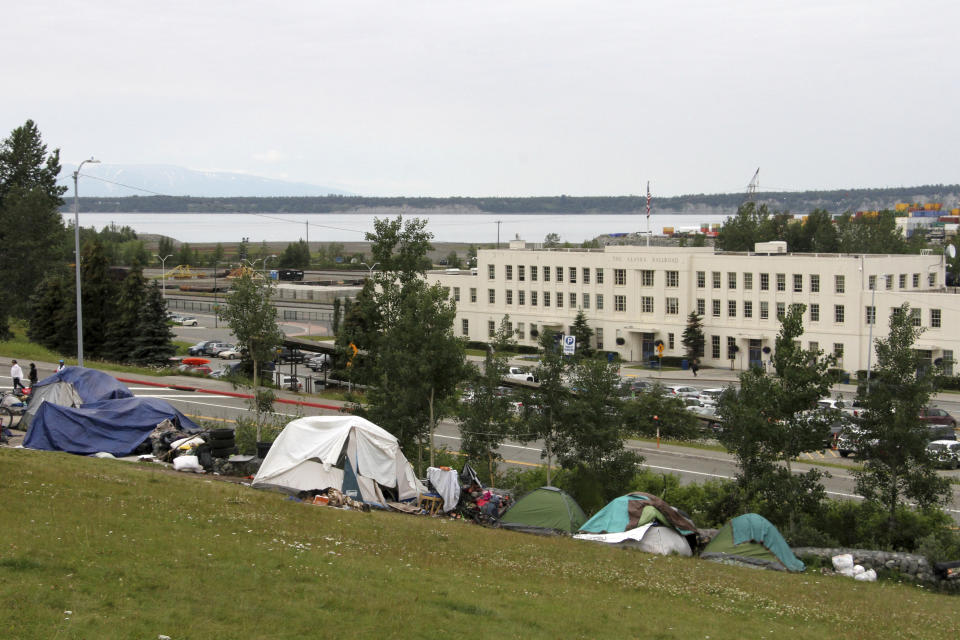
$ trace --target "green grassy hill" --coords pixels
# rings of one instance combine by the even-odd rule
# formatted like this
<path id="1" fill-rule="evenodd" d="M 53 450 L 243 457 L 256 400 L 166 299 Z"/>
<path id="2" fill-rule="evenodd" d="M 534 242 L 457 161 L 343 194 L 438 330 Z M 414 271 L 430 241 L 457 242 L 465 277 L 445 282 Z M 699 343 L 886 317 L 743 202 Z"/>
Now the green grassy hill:
<path id="1" fill-rule="evenodd" d="M 549 539 L 478 527 L 464 522 L 379 512 L 359 513 L 297 503 L 275 494 L 207 477 L 188 476 L 122 462 L 2 448 L 0 455 L 0 632 L 2 638 L 204 638 L 432 638 L 454 636 L 485 638 L 884 638 L 956 638 L 960 625 L 956 599 L 892 583 L 867 584 L 813 573 L 791 575 L 731 567 L 694 559 L 666 558 L 565 539 Z"/>

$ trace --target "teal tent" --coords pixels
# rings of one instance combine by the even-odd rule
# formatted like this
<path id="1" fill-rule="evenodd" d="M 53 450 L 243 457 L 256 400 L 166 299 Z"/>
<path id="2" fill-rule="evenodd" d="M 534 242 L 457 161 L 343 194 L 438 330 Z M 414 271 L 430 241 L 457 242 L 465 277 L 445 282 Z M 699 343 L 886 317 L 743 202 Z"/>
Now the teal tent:
<path id="1" fill-rule="evenodd" d="M 796 572 L 803 572 L 806 566 L 793 553 L 786 541 L 774 525 L 762 516 L 750 513 L 739 516 L 729 521 L 705 547 L 701 557 L 716 560 Z"/>

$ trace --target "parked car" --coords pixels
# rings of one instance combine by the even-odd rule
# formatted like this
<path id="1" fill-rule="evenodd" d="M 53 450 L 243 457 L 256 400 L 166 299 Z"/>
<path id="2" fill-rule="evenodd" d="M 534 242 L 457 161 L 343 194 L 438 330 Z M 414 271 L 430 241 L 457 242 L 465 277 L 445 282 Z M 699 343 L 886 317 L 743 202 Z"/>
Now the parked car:
<path id="1" fill-rule="evenodd" d="M 950 469 L 955 469 L 960 468 L 960 442 L 953 440 L 935 440 L 927 445 L 927 451 L 933 457 L 935 462 L 938 467 Z"/>
<path id="2" fill-rule="evenodd" d="M 700 390 L 694 387 L 683 385 L 673 385 L 664 387 L 664 393 L 667 395 L 672 395 L 678 397 L 698 398 L 700 394 Z"/>
<path id="3" fill-rule="evenodd" d="M 195 317 L 189 316 L 181 317 L 174 321 L 183 326 L 192 326 L 194 327 L 198 326 L 198 321 Z"/>
<path id="4" fill-rule="evenodd" d="M 716 406 L 719 400 L 720 395 L 723 393 L 724 389 L 720 388 L 711 388 L 707 389 L 700 390 L 699 399 L 704 406 Z"/>
<path id="5" fill-rule="evenodd" d="M 332 360 L 330 354 L 319 354 L 310 358 L 306 362 L 306 366 L 314 371 L 320 371 L 328 369 L 331 367 Z"/>
<path id="6" fill-rule="evenodd" d="M 277 361 L 281 363 L 303 363 L 306 358 L 302 351 L 298 349 L 292 349 L 288 347 L 279 348 L 277 355 Z"/>
<path id="7" fill-rule="evenodd" d="M 203 354 L 210 356 L 218 356 L 218 352 L 235 347 L 231 344 L 222 342 L 208 342 L 203 349 Z"/>
<path id="8" fill-rule="evenodd" d="M 239 348 L 235 347 L 234 348 L 226 349 L 218 352 L 217 357 L 224 359 L 233 360 L 242 357 L 242 353 Z"/>
<path id="9" fill-rule="evenodd" d="M 189 355 L 194 356 L 203 355 L 205 347 L 209 344 L 212 344 L 216 341 L 202 341 L 188 348 Z"/>
<path id="10" fill-rule="evenodd" d="M 303 387 L 302 382 L 295 376 L 284 374 L 278 374 L 277 379 L 278 387 L 281 389 L 285 389 L 293 391 L 301 391 Z"/>
<path id="11" fill-rule="evenodd" d="M 920 419 L 928 424 L 942 425 L 946 425 L 956 430 L 957 424 L 956 419 L 946 411 L 942 409 L 934 407 L 925 407 L 920 414 Z"/>
<path id="12" fill-rule="evenodd" d="M 505 377 L 507 379 L 531 382 L 536 382 L 537 380 L 533 373 L 526 370 L 520 367 L 510 366 Z"/>
<path id="13" fill-rule="evenodd" d="M 213 372 L 211 368 L 207 365 L 189 365 L 183 364 L 178 367 L 178 371 L 185 373 L 193 373 L 205 375 L 209 375 Z"/>

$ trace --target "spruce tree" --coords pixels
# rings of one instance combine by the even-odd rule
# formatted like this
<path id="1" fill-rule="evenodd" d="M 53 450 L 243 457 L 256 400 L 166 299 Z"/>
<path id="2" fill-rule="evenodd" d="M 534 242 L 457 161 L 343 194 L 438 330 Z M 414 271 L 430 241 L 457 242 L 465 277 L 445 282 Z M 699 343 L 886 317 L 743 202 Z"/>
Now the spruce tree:
<path id="1" fill-rule="evenodd" d="M 109 323 L 109 331 L 105 344 L 105 357 L 118 362 L 125 362 L 133 360 L 133 340 L 140 332 L 140 316 L 144 306 L 146 295 L 146 283 L 139 263 L 137 261 L 133 266 L 122 283 L 115 304 L 115 312 Z"/>
<path id="2" fill-rule="evenodd" d="M 143 288 L 143 299 L 137 318 L 136 332 L 132 340 L 131 359 L 138 364 L 155 365 L 161 365 L 168 364 L 176 349 L 172 341 L 174 334 L 167 323 L 166 312 L 166 304 L 158 285 L 155 281 Z"/>
<path id="3" fill-rule="evenodd" d="M 703 331 L 702 318 L 695 312 L 691 312 L 688 317 L 688 321 L 682 337 L 682 343 L 685 349 L 686 357 L 691 363 L 703 354 L 705 343 L 705 339 Z"/>

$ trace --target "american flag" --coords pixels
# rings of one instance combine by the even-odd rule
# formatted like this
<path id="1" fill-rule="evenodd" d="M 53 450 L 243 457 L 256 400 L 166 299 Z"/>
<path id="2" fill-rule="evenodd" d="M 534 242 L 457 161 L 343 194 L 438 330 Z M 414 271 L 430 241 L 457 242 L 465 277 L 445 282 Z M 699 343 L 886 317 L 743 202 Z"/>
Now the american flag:
<path id="1" fill-rule="evenodd" d="M 646 209 L 646 215 L 649 220 L 650 212 L 651 196 L 650 189 L 650 185 L 649 180 L 647 186 Z"/>

